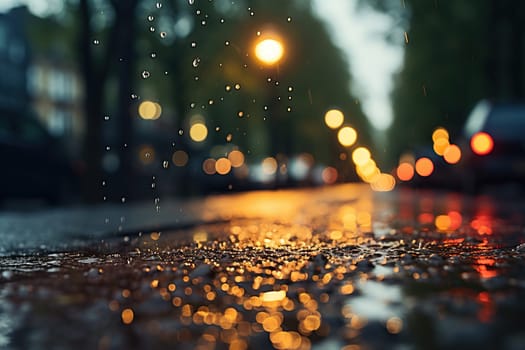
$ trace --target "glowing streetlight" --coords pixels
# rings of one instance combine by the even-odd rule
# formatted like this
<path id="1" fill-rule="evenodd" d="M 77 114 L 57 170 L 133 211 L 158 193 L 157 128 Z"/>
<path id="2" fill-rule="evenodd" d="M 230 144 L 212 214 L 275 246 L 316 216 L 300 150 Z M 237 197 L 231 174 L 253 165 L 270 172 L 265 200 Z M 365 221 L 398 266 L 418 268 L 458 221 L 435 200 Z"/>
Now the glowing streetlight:
<path id="1" fill-rule="evenodd" d="M 256 44 L 255 49 L 255 56 L 263 63 L 268 65 L 272 65 L 278 62 L 282 57 L 284 53 L 284 46 L 280 41 L 275 39 L 268 38 L 260 41 Z"/>

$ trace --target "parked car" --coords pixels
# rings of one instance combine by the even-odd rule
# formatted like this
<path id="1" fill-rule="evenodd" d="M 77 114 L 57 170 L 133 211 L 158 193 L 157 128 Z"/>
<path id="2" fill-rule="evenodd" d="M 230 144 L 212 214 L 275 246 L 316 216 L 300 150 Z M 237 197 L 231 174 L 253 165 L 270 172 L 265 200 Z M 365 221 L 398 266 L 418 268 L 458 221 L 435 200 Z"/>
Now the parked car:
<path id="1" fill-rule="evenodd" d="M 466 122 L 463 134 L 464 139 L 462 145 L 464 157 L 462 164 L 464 171 L 463 183 L 466 189 L 475 190 L 486 184 L 514 182 L 520 184 L 525 184 L 525 103 L 492 103 L 488 101 L 481 101 L 473 109 Z"/>
<path id="2" fill-rule="evenodd" d="M 26 198 L 45 200 L 51 203 L 58 203 L 66 197 L 71 197 L 76 180 L 72 168 L 65 151 L 58 141 L 42 126 L 36 118 L 24 114 L 8 113 L 0 111 L 0 160 L 2 164 L 0 174 L 0 202 L 8 200 Z"/>

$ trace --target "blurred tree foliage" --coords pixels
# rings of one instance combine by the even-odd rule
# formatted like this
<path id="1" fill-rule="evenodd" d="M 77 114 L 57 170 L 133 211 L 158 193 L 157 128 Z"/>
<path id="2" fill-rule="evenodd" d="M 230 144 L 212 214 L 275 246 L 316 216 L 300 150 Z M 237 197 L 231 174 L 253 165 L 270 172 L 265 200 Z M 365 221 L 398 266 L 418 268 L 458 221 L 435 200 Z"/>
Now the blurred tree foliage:
<path id="1" fill-rule="evenodd" d="M 393 94 L 394 121 L 389 133 L 390 154 L 394 163 L 401 153 L 415 147 L 431 145 L 430 136 L 434 128 L 441 126 L 447 127 L 452 133 L 452 141 L 457 138 L 472 107 L 479 99 L 506 100 L 523 98 L 525 81 L 523 67 L 524 61 L 525 3 L 519 0 L 482 0 L 478 1 L 462 0 L 414 0 L 386 1 L 361 1 L 362 6 L 372 6 L 391 15 L 396 20 L 397 26 L 393 31 L 397 36 L 390 40 L 405 41 L 404 66 L 396 76 Z"/>
<path id="2" fill-rule="evenodd" d="M 176 149 L 185 149 L 191 155 L 209 156 L 215 144 L 238 148 L 245 153 L 249 163 L 280 152 L 289 156 L 305 152 L 312 154 L 318 163 L 337 166 L 343 173 L 351 173 L 349 163 L 340 160 L 339 155 L 343 150 L 337 143 L 336 134 L 324 125 L 324 114 L 328 109 L 336 107 L 344 111 L 350 124 L 360 132 L 359 143 L 370 145 L 369 125 L 351 91 L 351 77 L 344 57 L 331 41 L 324 25 L 313 13 L 310 1 L 281 1 L 277 0 L 253 1 L 199 0 L 184 2 L 176 0 L 153 1 L 127 0 L 70 0 L 65 3 L 67 11 L 54 17 L 70 40 L 71 35 L 76 36 L 77 45 L 70 45 L 70 53 L 78 58 L 85 86 L 86 136 L 84 142 L 85 158 L 88 164 L 87 193 L 92 201 L 102 198 L 99 178 L 103 179 L 102 160 L 105 144 L 118 151 L 120 161 L 119 182 L 122 194 L 131 192 L 136 150 L 141 143 L 150 142 L 161 149 L 162 156 L 156 160 L 154 171 L 162 171 L 162 163 Z M 256 40 L 270 32 L 278 33 L 285 45 L 285 56 L 275 67 L 268 67 L 257 61 L 253 51 Z M 205 119 L 209 132 L 207 141 L 200 146 L 191 142 L 188 137 L 189 119 L 197 113 Z M 159 120 L 147 121 L 138 118 L 137 108 L 143 100 L 154 100 L 162 106 L 162 114 Z M 110 122 L 103 122 L 104 115 L 111 115 Z M 184 171 L 172 168 L 168 171 Z"/>

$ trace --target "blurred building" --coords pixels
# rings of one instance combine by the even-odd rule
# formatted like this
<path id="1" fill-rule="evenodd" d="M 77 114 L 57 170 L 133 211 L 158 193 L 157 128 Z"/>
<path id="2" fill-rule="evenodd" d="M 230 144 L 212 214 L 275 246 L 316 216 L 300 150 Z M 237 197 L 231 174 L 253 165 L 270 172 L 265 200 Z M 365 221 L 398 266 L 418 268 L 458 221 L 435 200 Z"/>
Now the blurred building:
<path id="1" fill-rule="evenodd" d="M 21 116 L 32 114 L 36 115 L 49 132 L 64 143 L 70 155 L 76 156 L 81 152 L 78 140 L 82 137 L 84 126 L 82 107 L 83 97 L 81 79 L 76 66 L 64 55 L 63 44 L 55 37 L 46 37 L 46 31 L 38 28 L 55 28 L 59 31 L 58 24 L 49 19 L 40 18 L 30 13 L 24 5 L 12 9 L 5 13 L 0 13 L 0 81 L 0 111 Z M 57 43 L 43 46 L 42 42 Z M 39 38 L 34 38 L 36 32 Z"/>
<path id="2" fill-rule="evenodd" d="M 29 64 L 29 49 L 24 28 L 25 8 L 16 8 L 7 13 L 0 13 L 0 78 L 0 113 L 19 113 L 27 110 L 27 72 Z"/>
<path id="3" fill-rule="evenodd" d="M 82 101 L 83 97 L 80 76 L 75 67 L 57 57 L 43 53 L 37 53 L 32 58 L 27 71 L 28 92 L 32 107 L 39 118 L 50 132 L 64 142 L 72 155 L 77 155 L 81 152 L 79 148 L 81 143 L 77 141 L 82 137 L 84 126 L 82 107 Z"/>

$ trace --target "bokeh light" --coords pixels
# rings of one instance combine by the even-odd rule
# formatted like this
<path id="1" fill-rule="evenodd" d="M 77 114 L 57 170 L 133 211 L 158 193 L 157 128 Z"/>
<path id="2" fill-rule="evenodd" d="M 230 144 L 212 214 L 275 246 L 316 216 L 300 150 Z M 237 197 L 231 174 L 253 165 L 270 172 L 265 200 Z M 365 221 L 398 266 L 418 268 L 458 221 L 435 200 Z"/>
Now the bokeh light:
<path id="1" fill-rule="evenodd" d="M 344 115 L 340 110 L 336 109 L 332 109 L 328 111 L 327 111 L 324 117 L 325 123 L 328 127 L 332 129 L 336 129 L 340 127 L 343 124 L 344 120 Z"/>
<path id="2" fill-rule="evenodd" d="M 202 168 L 205 174 L 210 175 L 211 175 L 215 174 L 216 170 L 215 163 L 216 165 L 216 160 L 211 158 L 209 158 L 205 160 L 202 165 Z"/>
<path id="3" fill-rule="evenodd" d="M 414 174 L 414 166 L 409 163 L 405 162 L 400 164 L 399 165 L 396 170 L 396 174 L 399 180 L 404 181 L 409 181 L 413 178 Z"/>
<path id="4" fill-rule="evenodd" d="M 357 133 L 354 128 L 347 126 L 342 128 L 341 128 L 338 133 L 338 140 L 341 145 L 347 147 L 351 146 L 356 142 L 357 138 Z"/>
<path id="5" fill-rule="evenodd" d="M 173 164 L 179 167 L 182 167 L 186 165 L 189 159 L 189 157 L 187 153 L 185 151 L 181 150 L 178 150 L 174 152 L 172 156 L 172 160 Z"/>
<path id="6" fill-rule="evenodd" d="M 198 123 L 193 124 L 190 129 L 190 138 L 195 142 L 201 142 L 205 140 L 206 139 L 208 134 L 208 130 L 206 126 L 202 123 L 198 122 Z"/>
<path id="7" fill-rule="evenodd" d="M 272 65 L 278 62 L 282 57 L 284 53 L 284 48 L 281 42 L 277 40 L 273 39 L 264 39 L 256 44 L 255 49 L 255 54 L 258 59 L 265 64 Z"/>
<path id="8" fill-rule="evenodd" d="M 230 162 L 232 167 L 237 168 L 241 167 L 244 163 L 245 158 L 243 153 L 241 151 L 237 150 L 232 150 L 228 155 L 228 159 Z"/>
<path id="9" fill-rule="evenodd" d="M 449 140 L 444 138 L 439 138 L 434 142 L 433 147 L 434 152 L 438 155 L 443 156 L 444 152 L 449 145 Z"/>
<path id="10" fill-rule="evenodd" d="M 264 174 L 268 175 L 272 175 L 276 173 L 278 164 L 275 158 L 271 157 L 266 157 L 262 162 L 262 170 Z"/>
<path id="11" fill-rule="evenodd" d="M 444 159 L 447 163 L 451 164 L 455 164 L 459 162 L 461 158 L 461 150 L 457 145 L 451 144 L 445 150 L 443 154 Z"/>
<path id="12" fill-rule="evenodd" d="M 379 175 L 375 177 L 373 181 L 371 182 L 371 186 L 372 190 L 380 192 L 385 192 L 393 190 L 395 186 L 395 179 L 392 175 L 385 173 L 380 173 Z"/>
<path id="13" fill-rule="evenodd" d="M 326 167 L 322 172 L 322 179 L 324 183 L 329 185 L 334 183 L 337 181 L 338 175 L 338 170 L 333 167 Z"/>
<path id="14" fill-rule="evenodd" d="M 219 158 L 215 163 L 215 169 L 217 173 L 221 175 L 225 175 L 229 173 L 231 170 L 231 162 L 226 158 Z"/>
<path id="15" fill-rule="evenodd" d="M 139 115 L 142 119 L 149 120 L 155 120 L 161 117 L 162 110 L 161 106 L 157 103 L 150 101 L 144 101 L 139 105 L 138 110 Z"/>
<path id="16" fill-rule="evenodd" d="M 369 150 L 365 147 L 358 147 L 353 151 L 352 155 L 352 159 L 355 165 L 362 166 L 366 164 L 370 159 L 371 158 L 371 154 Z"/>
<path id="17" fill-rule="evenodd" d="M 447 130 L 441 127 L 435 129 L 432 135 L 432 139 L 435 144 L 439 139 L 443 139 L 447 141 L 449 140 L 449 134 Z"/>
<path id="18" fill-rule="evenodd" d="M 487 155 L 493 150 L 494 144 L 492 137 L 488 133 L 482 132 L 478 132 L 472 136 L 470 145 L 473 152 L 479 155 Z"/>
<path id="19" fill-rule="evenodd" d="M 431 175 L 434 169 L 434 167 L 433 163 L 430 159 L 426 157 L 422 157 L 417 160 L 415 164 L 415 168 L 417 173 L 421 176 L 426 177 Z"/>

